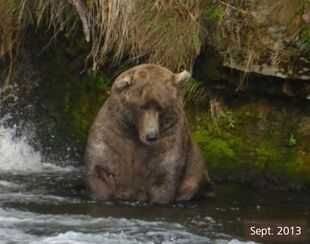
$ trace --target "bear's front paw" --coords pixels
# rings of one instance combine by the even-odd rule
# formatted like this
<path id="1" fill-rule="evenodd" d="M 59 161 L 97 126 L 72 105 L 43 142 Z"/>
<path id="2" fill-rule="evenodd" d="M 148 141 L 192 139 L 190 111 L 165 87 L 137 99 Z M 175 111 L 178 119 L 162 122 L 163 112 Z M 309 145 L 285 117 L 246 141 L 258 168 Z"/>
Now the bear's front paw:
<path id="1" fill-rule="evenodd" d="M 176 201 L 186 201 L 190 200 L 193 196 L 193 193 L 189 191 L 188 192 L 184 192 L 183 194 L 177 196 Z"/>
<path id="2" fill-rule="evenodd" d="M 166 204 L 171 202 L 175 200 L 175 193 L 172 191 L 167 187 L 163 185 L 159 186 L 153 186 L 150 191 L 149 194 L 149 198 L 152 203 Z"/>
<path id="3" fill-rule="evenodd" d="M 196 193 L 198 189 L 198 188 L 197 184 L 192 182 L 193 181 L 187 181 L 183 183 L 180 188 L 177 195 L 176 201 L 187 201 L 191 199 Z"/>

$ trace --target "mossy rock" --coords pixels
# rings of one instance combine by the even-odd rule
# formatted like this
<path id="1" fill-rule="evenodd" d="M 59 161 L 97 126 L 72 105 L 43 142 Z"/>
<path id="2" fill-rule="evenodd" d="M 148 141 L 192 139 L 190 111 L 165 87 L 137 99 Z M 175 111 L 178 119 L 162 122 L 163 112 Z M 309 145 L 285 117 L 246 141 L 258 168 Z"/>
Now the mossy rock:
<path id="1" fill-rule="evenodd" d="M 270 100 L 257 98 L 253 99 L 236 98 L 232 99 L 235 101 L 226 101 L 229 106 L 224 107 L 222 115 L 218 121 L 214 122 L 211 118 L 208 111 L 202 111 L 196 110 L 191 112 L 195 114 L 195 119 L 191 120 L 193 135 L 195 139 L 199 144 L 207 163 L 211 176 L 223 180 L 227 179 L 239 181 L 250 181 L 255 185 L 265 184 L 270 182 L 276 186 L 283 186 L 296 188 L 310 184 L 310 153 L 308 147 L 310 143 L 310 136 L 299 131 L 300 123 L 306 118 L 309 111 L 306 105 L 295 107 L 288 101 L 283 100 L 275 102 L 275 98 Z"/>
<path id="2" fill-rule="evenodd" d="M 42 78 L 38 88 L 35 91 L 34 100 L 39 118 L 37 124 L 39 136 L 45 148 L 50 148 L 50 150 L 69 157 L 82 158 L 86 142 L 89 128 L 99 109 L 103 104 L 109 93 L 111 81 L 107 76 L 101 73 L 96 73 L 89 69 L 82 74 L 74 70 L 70 67 L 68 57 L 58 52 L 55 52 L 39 62 L 44 62 L 44 66 L 39 68 Z M 70 50 L 70 53 L 74 51 Z"/>

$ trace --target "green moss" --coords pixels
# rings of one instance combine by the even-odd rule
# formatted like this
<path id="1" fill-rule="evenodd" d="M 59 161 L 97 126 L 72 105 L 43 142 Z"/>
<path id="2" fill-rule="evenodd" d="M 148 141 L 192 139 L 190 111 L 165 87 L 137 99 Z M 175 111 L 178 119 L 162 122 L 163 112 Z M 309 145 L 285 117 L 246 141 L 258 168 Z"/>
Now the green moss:
<path id="1" fill-rule="evenodd" d="M 299 30 L 300 36 L 301 37 L 299 41 L 298 40 L 298 44 L 301 50 L 309 50 L 310 48 L 310 28 L 309 24 L 304 23 L 300 26 Z"/>
<path id="2" fill-rule="evenodd" d="M 254 167 L 256 168 L 257 172 L 264 174 L 268 177 L 272 177 L 271 178 L 275 177 L 284 176 L 285 173 L 283 165 L 284 161 L 283 162 L 284 158 L 283 152 L 276 147 L 276 146 L 269 142 L 265 140 L 263 140 L 259 146 L 255 149 L 254 158 L 255 158 L 254 163 Z"/>
<path id="3" fill-rule="evenodd" d="M 75 145 L 77 141 L 82 142 L 79 146 L 83 147 L 87 138 L 89 128 L 100 107 L 101 107 L 108 95 L 111 83 L 111 80 L 107 78 L 104 74 L 96 73 L 91 70 L 87 70 L 83 75 L 71 69 L 68 60 L 71 50 L 65 53 L 54 52 L 44 61 L 46 64 L 40 71 L 45 78 L 40 84 L 36 93 L 37 97 L 36 100 L 46 109 L 47 113 L 44 117 L 47 120 L 41 121 L 43 127 L 51 127 L 57 141 L 52 143 L 61 148 L 64 144 Z M 51 121 L 57 122 L 53 125 Z"/>
<path id="4" fill-rule="evenodd" d="M 220 5 L 213 5 L 215 6 L 209 5 L 207 6 L 206 13 L 207 18 L 214 23 L 217 23 L 223 16 L 225 11 L 225 7 L 224 6 L 219 4 Z"/>
<path id="5" fill-rule="evenodd" d="M 204 156 L 206 160 L 209 170 L 217 175 L 222 177 L 230 173 L 234 174 L 234 169 L 237 174 L 237 168 L 241 166 L 244 162 L 244 161 L 240 155 L 238 147 L 237 148 L 239 138 L 235 137 L 230 133 L 212 122 L 208 115 L 203 121 L 200 117 L 196 118 L 196 126 L 194 127 L 193 134 L 194 139 L 196 140 L 202 150 Z"/>
<path id="6" fill-rule="evenodd" d="M 244 181 L 259 182 L 267 180 L 274 182 L 282 182 L 289 186 L 309 184 L 310 180 L 310 156 L 307 146 L 309 143 L 309 137 L 303 137 L 299 134 L 297 129 L 299 119 L 294 112 L 281 111 L 282 107 L 281 108 L 264 100 L 254 101 L 243 101 L 238 106 L 224 107 L 222 116 L 215 124 L 206 111 L 202 112 L 196 109 L 194 115 L 195 119 L 191 121 L 194 139 L 196 140 L 200 147 L 206 160 L 211 175 L 216 178 L 229 179 L 233 179 L 239 181 Z"/>

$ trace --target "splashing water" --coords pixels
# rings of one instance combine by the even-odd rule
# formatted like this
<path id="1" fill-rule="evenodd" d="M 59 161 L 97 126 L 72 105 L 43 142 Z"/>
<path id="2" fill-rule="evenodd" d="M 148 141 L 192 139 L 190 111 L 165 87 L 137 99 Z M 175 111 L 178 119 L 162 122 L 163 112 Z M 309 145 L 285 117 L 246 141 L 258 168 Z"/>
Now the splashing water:
<path id="1" fill-rule="evenodd" d="M 0 208 L 0 239 L 4 241 L 18 243 L 23 242 L 35 244 L 44 243 L 48 244 L 53 243 L 114 243 L 137 244 L 148 243 L 152 244 L 159 243 L 193 243 L 206 244 L 210 243 L 221 244 L 228 244 L 255 243 L 253 242 L 242 242 L 235 239 L 229 241 L 221 239 L 212 240 L 208 238 L 191 233 L 182 225 L 177 223 L 170 223 L 159 221 L 145 221 L 141 220 L 109 217 L 105 218 L 98 218 L 82 215 L 73 215 L 69 216 L 57 215 L 38 214 L 14 210 L 10 209 L 4 210 Z M 41 233 L 49 233 L 49 236 L 39 234 Z"/>
<path id="2" fill-rule="evenodd" d="M 68 166 L 62 167 L 58 166 L 61 162 L 52 163 L 44 159 L 39 151 L 34 150 L 30 142 L 34 140 L 31 132 L 25 130 L 20 133 L 18 126 L 8 127 L 5 118 L 1 118 L 0 123 L 0 243 L 30 243 L 34 244 L 43 243 L 126 243 L 203 243 L 234 244 L 244 243 L 232 236 L 227 236 L 220 234 L 215 237 L 197 233 L 183 223 L 172 221 L 159 220 L 155 218 L 146 220 L 143 215 L 135 214 L 131 216 L 126 215 L 126 211 L 129 213 L 135 209 L 146 207 L 147 205 L 140 206 L 136 204 L 127 203 L 123 206 L 118 206 L 114 203 L 98 203 L 76 191 L 76 184 L 80 184 L 83 179 L 83 172 L 80 168 Z M 203 218 L 203 226 L 213 229 L 213 225 L 217 225 L 216 221 L 209 221 L 210 218 Z M 119 211 L 124 211 L 123 215 L 119 215 Z M 153 212 L 150 208 L 149 213 Z"/>
<path id="3" fill-rule="evenodd" d="M 3 118 L 0 122 L 0 171 L 3 172 L 26 173 L 32 173 L 45 171 L 70 170 L 73 168 L 67 167 L 60 167 L 48 162 L 43 162 L 40 152 L 34 150 L 34 148 L 30 145 L 29 140 L 30 134 L 25 132 L 21 135 L 17 136 L 16 135 L 17 126 L 15 125 L 11 128 L 4 126 L 6 118 Z"/>
<path id="4" fill-rule="evenodd" d="M 79 168 L 67 167 L 61 167 L 42 159 L 42 155 L 31 146 L 30 142 L 33 138 L 28 130 L 18 134 L 17 126 L 10 128 L 5 125 L 5 119 L 1 119 L 0 124 L 0 243 L 82 243 L 193 243 L 216 243 L 221 244 L 234 243 L 244 243 L 231 236 L 223 236 L 211 237 L 195 232 L 182 223 L 171 221 L 159 220 L 155 218 L 144 221 L 144 215 L 136 215 L 130 216 L 126 215 L 126 211 L 130 212 L 137 209 L 145 207 L 130 203 L 123 206 L 118 206 L 114 203 L 98 203 L 82 195 L 75 190 L 76 186 L 83 178 L 83 171 Z M 206 226 L 217 225 L 216 221 L 210 222 L 208 218 L 203 220 Z M 119 211 L 125 211 L 123 215 L 118 215 Z"/>
<path id="5" fill-rule="evenodd" d="M 28 144 L 26 137 L 22 136 L 18 138 L 14 138 L 15 130 L 14 128 L 5 128 L 3 124 L 2 125 L 0 121 L 0 167 L 1 171 L 21 171 L 28 172 L 39 171 L 42 167 L 41 156 L 39 152 L 35 152 L 33 148 Z"/>

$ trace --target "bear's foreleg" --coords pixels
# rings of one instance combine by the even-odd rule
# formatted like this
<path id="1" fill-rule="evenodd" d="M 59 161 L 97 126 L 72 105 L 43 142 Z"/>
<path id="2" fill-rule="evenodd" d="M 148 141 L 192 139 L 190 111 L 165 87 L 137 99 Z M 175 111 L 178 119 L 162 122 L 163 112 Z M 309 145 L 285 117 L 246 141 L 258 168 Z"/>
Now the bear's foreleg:
<path id="1" fill-rule="evenodd" d="M 171 174 L 160 175 L 162 176 L 156 176 L 152 182 L 149 191 L 149 197 L 151 202 L 159 203 L 162 204 L 166 204 L 175 200 L 177 188 L 177 178 L 176 174 L 173 174 L 169 173 Z"/>
<path id="2" fill-rule="evenodd" d="M 101 171 L 98 172 L 88 173 L 87 178 L 87 184 L 90 189 L 90 190 L 94 195 L 95 198 L 103 199 L 104 200 L 108 200 L 113 198 L 115 194 L 115 186 L 114 179 L 112 175 L 109 175 Z"/>
<path id="3" fill-rule="evenodd" d="M 200 196 L 202 191 L 206 190 L 206 185 L 209 185 L 210 180 L 208 174 L 203 158 L 198 147 L 195 142 L 194 143 L 191 138 L 190 145 L 190 149 L 188 153 L 187 161 L 184 175 L 182 180 L 181 180 L 177 195 L 176 201 L 187 201 L 193 198 L 199 194 Z"/>

